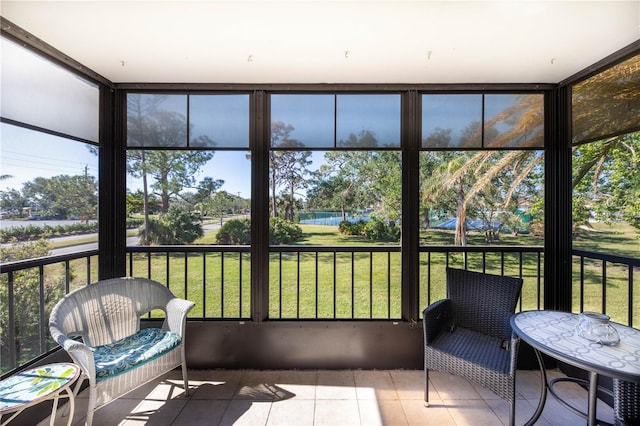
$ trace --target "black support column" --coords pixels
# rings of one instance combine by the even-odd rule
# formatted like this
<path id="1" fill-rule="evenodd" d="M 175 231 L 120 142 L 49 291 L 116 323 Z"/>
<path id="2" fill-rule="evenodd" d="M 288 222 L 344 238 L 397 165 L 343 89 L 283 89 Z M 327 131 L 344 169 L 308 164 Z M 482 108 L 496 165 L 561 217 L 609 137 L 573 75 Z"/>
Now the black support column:
<path id="1" fill-rule="evenodd" d="M 254 321 L 260 322 L 268 318 L 269 292 L 269 202 L 268 194 L 269 188 L 269 154 L 270 126 L 268 120 L 268 94 L 261 90 L 255 90 L 251 99 L 251 123 L 256 123 L 251 127 L 250 136 L 252 181 L 251 196 L 251 316 Z"/>
<path id="2" fill-rule="evenodd" d="M 571 312 L 572 292 L 572 201 L 572 168 L 571 134 L 570 91 L 566 86 L 548 93 L 545 97 L 545 138 L 546 142 L 545 159 L 545 256 L 544 279 L 544 309 L 553 309 Z"/>
<path id="3" fill-rule="evenodd" d="M 99 279 L 106 279 L 126 275 L 126 126 L 126 96 L 123 91 L 106 88 L 101 88 L 100 123 L 99 195 Z"/>
<path id="4" fill-rule="evenodd" d="M 401 109 L 402 115 L 401 137 L 402 143 L 402 239 L 402 318 L 406 321 L 413 323 L 419 319 L 419 309 L 418 305 L 419 297 L 418 291 L 419 285 L 419 220 L 418 216 L 419 196 L 419 154 L 420 136 L 419 132 L 420 102 L 420 96 L 417 91 L 411 91 L 403 92 Z"/>

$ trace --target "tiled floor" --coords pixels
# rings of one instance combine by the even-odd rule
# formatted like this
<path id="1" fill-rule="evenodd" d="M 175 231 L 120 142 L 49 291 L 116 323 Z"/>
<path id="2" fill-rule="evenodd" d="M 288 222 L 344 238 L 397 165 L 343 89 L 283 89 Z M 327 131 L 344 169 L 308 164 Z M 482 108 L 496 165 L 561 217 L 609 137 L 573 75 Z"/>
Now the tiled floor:
<path id="1" fill-rule="evenodd" d="M 168 375 L 140 388 L 97 411 L 94 418 L 94 425 L 289 425 L 293 426 L 316 425 L 474 425 L 508 425 L 508 404 L 492 393 L 463 379 L 443 373 L 434 372 L 430 373 L 430 407 L 423 405 L 423 372 L 411 370 L 351 370 L 343 371 L 321 370 L 317 371 L 189 370 L 191 394 L 186 397 L 181 386 L 180 371 L 176 370 Z M 540 393 L 539 373 L 535 371 L 519 371 L 517 377 L 516 425 L 523 425 L 535 411 Z M 537 425 L 573 425 L 586 424 L 585 420 L 573 414 L 550 396 Z M 568 400 L 585 411 L 587 392 L 575 384 L 562 382 L 555 387 Z M 84 424 L 88 396 L 83 392 L 77 399 L 73 425 Z M 598 417 L 612 423 L 612 409 L 600 401 L 598 409 Z M 66 419 L 59 414 L 55 424 L 66 424 Z M 551 370 L 550 375 L 556 376 L 560 374 Z M 47 419 L 40 424 L 49 424 Z"/>

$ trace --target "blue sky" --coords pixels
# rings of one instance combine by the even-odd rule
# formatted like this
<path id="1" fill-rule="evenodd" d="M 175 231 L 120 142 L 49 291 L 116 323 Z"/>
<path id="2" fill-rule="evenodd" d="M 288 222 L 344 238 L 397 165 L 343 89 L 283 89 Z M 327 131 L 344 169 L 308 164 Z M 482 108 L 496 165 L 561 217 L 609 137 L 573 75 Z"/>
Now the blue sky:
<path id="1" fill-rule="evenodd" d="M 48 178 L 59 175 L 77 175 L 86 173 L 98 177 L 98 158 L 90 152 L 83 143 L 29 130 L 3 123 L 0 127 L 0 174 L 12 176 L 0 181 L 0 190 L 5 191 L 10 188 L 21 190 L 23 184 L 37 177 L 44 177 Z M 214 157 L 195 177 L 198 182 L 208 176 L 217 179 L 222 179 L 226 182 L 221 189 L 244 198 L 250 198 L 251 169 L 250 161 L 246 159 L 247 151 L 216 151 Z M 128 177 L 128 187 L 133 190 L 141 187 L 141 180 Z M 323 152 L 313 152 L 314 163 L 312 169 L 317 168 L 323 159 Z"/>
<path id="2" fill-rule="evenodd" d="M 97 176 L 98 170 L 98 157 L 91 154 L 84 144 L 66 139 L 29 130 L 3 123 L 0 127 L 0 174 L 12 176 L 0 181 L 0 190 L 6 190 L 10 188 L 21 190 L 24 183 L 32 180 L 37 177 L 50 177 L 58 175 L 80 175 L 86 172 L 90 175 Z"/>
<path id="3" fill-rule="evenodd" d="M 59 175 L 77 175 L 86 173 L 98 177 L 98 158 L 87 149 L 86 144 L 37 132 L 6 124 L 2 124 L 0 128 L 0 175 L 8 175 L 12 177 L 0 181 L 0 190 L 4 191 L 10 188 L 21 190 L 24 183 L 32 180 L 37 177 L 44 177 L 48 178 Z M 213 158 L 196 177 L 198 181 L 207 176 L 225 180 L 225 184 L 222 189 L 235 194 L 239 192 L 242 197 L 250 198 L 250 162 L 245 159 L 246 151 L 217 151 Z M 128 184 L 134 189 L 141 186 L 139 181 L 128 177 Z"/>

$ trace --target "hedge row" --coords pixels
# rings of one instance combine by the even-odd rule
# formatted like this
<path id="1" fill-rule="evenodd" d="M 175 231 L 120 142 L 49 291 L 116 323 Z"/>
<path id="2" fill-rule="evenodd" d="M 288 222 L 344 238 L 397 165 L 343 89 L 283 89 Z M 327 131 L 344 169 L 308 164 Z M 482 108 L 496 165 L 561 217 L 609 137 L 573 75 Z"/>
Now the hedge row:
<path id="1" fill-rule="evenodd" d="M 0 243 L 8 243 L 12 241 L 28 241 L 37 240 L 41 238 L 48 238 L 93 233 L 98 232 L 98 222 L 84 223 L 79 222 L 71 224 L 52 226 L 46 224 L 41 226 L 30 224 L 26 226 L 21 226 L 0 230 Z M 130 220 L 126 223 L 128 228 L 138 227 L 142 224 L 142 220 Z"/>

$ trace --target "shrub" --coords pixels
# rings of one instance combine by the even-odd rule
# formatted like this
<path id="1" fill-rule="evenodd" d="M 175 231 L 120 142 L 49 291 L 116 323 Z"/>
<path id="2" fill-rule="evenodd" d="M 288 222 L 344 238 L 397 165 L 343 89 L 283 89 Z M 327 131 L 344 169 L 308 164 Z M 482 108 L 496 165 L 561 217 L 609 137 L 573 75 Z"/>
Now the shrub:
<path id="1" fill-rule="evenodd" d="M 49 238 L 59 236 L 86 234 L 98 231 L 98 225 L 96 221 L 91 223 L 77 223 L 65 225 L 51 226 L 49 225 L 39 226 L 31 224 L 24 226 L 14 227 L 0 231 L 0 242 L 7 243 L 12 240 L 25 241 L 31 241 L 43 238 Z"/>
<path id="2" fill-rule="evenodd" d="M 251 241 L 251 224 L 249 219 L 232 219 L 228 221 L 221 227 L 216 236 L 216 244 L 233 245 L 248 245 Z"/>
<path id="3" fill-rule="evenodd" d="M 363 236 L 366 222 L 362 220 L 358 220 L 357 222 L 353 222 L 345 220 L 339 223 L 339 232 L 344 235 L 358 235 Z"/>
<path id="4" fill-rule="evenodd" d="M 13 293 L 15 308 L 13 321 L 15 321 L 15 335 L 9 340 L 10 335 L 8 325 L 10 321 L 7 306 L 9 294 L 6 279 L 3 279 L 3 284 L 0 290 L 0 317 L 0 373 L 4 373 L 13 367 L 9 362 L 9 346 L 14 345 L 18 365 L 24 364 L 40 354 L 39 340 L 40 330 L 40 304 L 44 303 L 45 312 L 50 312 L 54 305 L 64 294 L 65 287 L 64 282 L 66 275 L 46 272 L 47 278 L 41 286 L 38 268 L 28 268 L 13 272 Z M 0 263 L 11 262 L 50 256 L 50 248 L 47 241 L 43 239 L 31 242 L 18 241 L 14 239 L 9 241 L 10 246 L 0 247 Z M 69 272 L 73 276 L 73 266 Z"/>
<path id="5" fill-rule="evenodd" d="M 400 237 L 400 227 L 394 225 L 390 225 L 380 220 L 373 220 L 364 224 L 364 236 L 368 239 L 374 241 L 385 241 L 389 242 L 394 241 L 399 241 Z"/>
<path id="6" fill-rule="evenodd" d="M 191 244 L 197 239 L 203 236 L 204 232 L 200 223 L 199 215 L 187 211 L 181 207 L 174 207 L 172 206 L 166 214 L 161 215 L 156 219 L 149 220 L 149 244 L 167 245 L 182 244 Z M 140 244 L 144 244 L 144 228 L 139 229 Z"/>
<path id="7" fill-rule="evenodd" d="M 299 226 L 281 218 L 277 218 L 271 217 L 269 223 L 269 244 L 290 244 L 301 239 L 303 234 L 302 230 Z"/>

